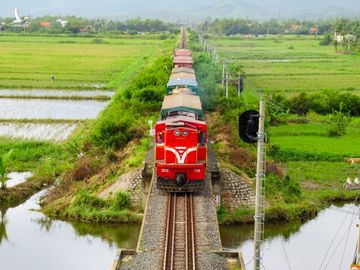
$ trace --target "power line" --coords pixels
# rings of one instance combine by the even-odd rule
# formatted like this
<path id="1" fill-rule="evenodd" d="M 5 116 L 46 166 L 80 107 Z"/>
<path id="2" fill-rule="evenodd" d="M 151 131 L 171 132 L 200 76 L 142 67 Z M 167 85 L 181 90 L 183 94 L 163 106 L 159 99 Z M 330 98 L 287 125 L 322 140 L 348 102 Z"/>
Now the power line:
<path id="1" fill-rule="evenodd" d="M 284 243 L 285 242 L 281 241 L 283 251 L 286 261 L 288 265 L 288 269 L 291 270 L 291 267 L 289 259 L 285 248 Z"/>
<path id="2" fill-rule="evenodd" d="M 319 268 L 317 269 L 321 270 L 322 267 L 335 241 L 343 225 L 347 218 L 350 213 L 346 213 L 346 215 L 340 224 L 330 244 L 324 256 Z M 355 205 L 360 195 L 359 193 L 355 199 L 353 203 Z M 327 262 L 326 266 L 328 264 Z"/>

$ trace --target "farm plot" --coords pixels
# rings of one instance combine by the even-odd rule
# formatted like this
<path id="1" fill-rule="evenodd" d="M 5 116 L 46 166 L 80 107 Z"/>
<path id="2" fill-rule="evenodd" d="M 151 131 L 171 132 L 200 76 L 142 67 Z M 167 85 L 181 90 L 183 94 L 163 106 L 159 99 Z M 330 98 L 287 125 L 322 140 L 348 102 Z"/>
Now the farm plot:
<path id="1" fill-rule="evenodd" d="M 358 68 L 360 58 L 356 55 L 345 55 L 337 54 L 333 46 L 319 46 L 320 39 L 313 36 L 270 36 L 261 38 L 218 38 L 214 37 L 210 39 L 210 43 L 214 45 L 224 59 L 241 64 L 246 72 L 247 78 L 251 80 L 256 88 L 269 92 L 280 92 L 290 94 L 294 92 L 302 91 L 306 92 L 324 90 L 351 91 L 360 95 L 360 87 L 358 83 L 360 80 L 360 71 Z"/>
<path id="2" fill-rule="evenodd" d="M 149 57 L 156 57 L 161 51 L 162 46 L 166 41 L 155 39 L 144 40 L 140 39 L 107 39 L 54 37 L 0 36 L 0 89 L 17 89 L 21 88 L 30 89 L 80 89 L 84 90 L 91 89 L 112 89 L 116 87 L 112 82 L 120 77 L 126 79 L 126 75 L 134 71 L 148 60 Z M 56 80 L 50 80 L 53 75 Z"/>

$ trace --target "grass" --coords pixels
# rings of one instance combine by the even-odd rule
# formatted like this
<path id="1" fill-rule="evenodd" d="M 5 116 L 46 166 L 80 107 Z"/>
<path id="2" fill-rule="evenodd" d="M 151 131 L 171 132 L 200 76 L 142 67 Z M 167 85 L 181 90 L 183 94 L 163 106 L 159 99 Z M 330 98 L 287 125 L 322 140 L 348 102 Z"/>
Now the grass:
<path id="1" fill-rule="evenodd" d="M 12 151 L 9 160 L 8 170 L 13 171 L 25 171 L 29 170 L 32 171 L 38 168 L 40 164 L 43 165 L 48 161 L 53 160 L 55 164 L 57 162 L 64 161 L 66 158 L 65 150 L 63 145 L 56 144 L 48 142 L 43 142 L 28 140 L 21 141 L 14 139 L 0 138 L 0 155 L 4 155 L 10 151 Z M 55 168 L 53 168 L 55 173 Z M 60 163 L 57 165 L 61 165 Z"/>
<path id="2" fill-rule="evenodd" d="M 17 89 L 21 88 L 30 89 L 105 89 L 114 89 L 119 85 L 126 83 L 128 78 L 137 70 L 153 59 L 160 55 L 164 46 L 169 43 L 169 40 L 151 39 L 118 39 L 104 38 L 104 44 L 92 44 L 92 38 L 80 37 L 15 36 L 0 35 L 0 88 L 7 89 Z M 55 82 L 50 80 L 54 74 Z"/>
<path id="3" fill-rule="evenodd" d="M 333 46 L 319 46 L 320 37 L 316 39 L 312 36 L 290 36 L 270 36 L 266 38 L 233 38 L 217 37 L 210 39 L 210 43 L 214 45 L 220 53 L 221 57 L 237 63 L 243 66 L 249 80 L 251 80 L 256 88 L 269 92 L 282 92 L 288 94 L 300 91 L 315 91 L 328 89 L 335 90 L 345 90 L 360 94 L 360 85 L 357 83 L 360 79 L 360 72 L 357 67 L 358 66 L 359 56 L 353 55 L 342 55 L 336 53 Z M 288 49 L 291 47 L 295 49 Z"/>
<path id="4" fill-rule="evenodd" d="M 314 162 L 308 161 L 304 161 L 290 162 L 292 161 L 286 163 L 286 167 L 287 173 L 291 178 L 298 182 L 302 185 L 304 189 L 311 190 L 322 188 L 337 188 L 342 187 L 347 177 L 354 179 L 355 177 L 359 177 L 360 168 L 360 164 L 349 164 L 345 162 L 336 162 L 320 161 Z"/>
<path id="5" fill-rule="evenodd" d="M 130 197 L 128 193 L 121 192 L 117 192 L 112 198 L 108 199 L 102 199 L 96 196 L 91 194 L 85 190 L 80 190 L 76 195 L 69 206 L 63 214 L 61 214 L 61 217 L 85 221 L 114 223 L 137 222 L 141 221 L 141 216 L 135 213 L 130 210 Z"/>
<path id="6" fill-rule="evenodd" d="M 332 156 L 337 155 L 341 160 L 345 157 L 358 157 L 360 150 L 360 140 L 358 139 L 360 135 L 360 129 L 355 125 L 350 125 L 347 129 L 347 134 L 339 137 L 329 137 L 326 132 L 329 128 L 329 124 L 316 123 L 310 123 L 308 124 L 291 124 L 272 127 L 268 129 L 271 143 L 279 144 L 280 149 L 295 150 L 303 153 L 324 154 L 328 154 Z"/>

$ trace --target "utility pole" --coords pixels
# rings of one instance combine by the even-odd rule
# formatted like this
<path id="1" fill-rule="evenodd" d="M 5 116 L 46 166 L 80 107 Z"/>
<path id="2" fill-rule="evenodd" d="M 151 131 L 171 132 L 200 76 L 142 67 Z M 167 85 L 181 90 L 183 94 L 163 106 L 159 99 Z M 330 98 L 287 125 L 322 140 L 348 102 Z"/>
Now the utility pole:
<path id="1" fill-rule="evenodd" d="M 222 78 L 222 85 L 224 88 L 225 84 L 225 67 L 226 65 L 224 61 L 223 63 Z"/>
<path id="2" fill-rule="evenodd" d="M 241 89 L 241 76 L 239 72 L 238 74 L 238 86 L 237 91 L 238 97 L 240 97 Z"/>
<path id="3" fill-rule="evenodd" d="M 225 93 L 226 97 L 228 97 L 228 93 L 229 81 L 229 74 L 227 70 L 226 71 L 226 75 L 225 78 L 226 76 L 225 82 L 226 80 L 225 85 Z"/>
<path id="4" fill-rule="evenodd" d="M 360 211 L 359 214 L 359 224 L 357 224 L 358 230 L 358 235 L 357 250 L 355 260 L 355 264 L 359 265 L 360 263 Z"/>
<path id="5" fill-rule="evenodd" d="M 254 221 L 255 219 L 254 238 L 254 270 L 260 270 L 262 256 L 261 251 L 261 247 L 263 238 L 264 230 L 264 219 L 265 197 L 264 183 L 265 181 L 265 166 L 266 162 L 265 151 L 265 134 L 264 130 L 265 114 L 265 102 L 263 97 L 261 97 L 260 104 L 260 112 L 258 133 L 257 160 L 256 183 L 256 191 L 255 212 Z"/>

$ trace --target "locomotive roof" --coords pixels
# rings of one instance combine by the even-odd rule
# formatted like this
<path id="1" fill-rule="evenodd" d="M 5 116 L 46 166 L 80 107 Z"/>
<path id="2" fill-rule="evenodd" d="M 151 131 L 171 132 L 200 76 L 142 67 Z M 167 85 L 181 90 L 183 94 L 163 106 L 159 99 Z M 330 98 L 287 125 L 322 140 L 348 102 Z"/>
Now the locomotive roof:
<path id="1" fill-rule="evenodd" d="M 174 64 L 181 63 L 186 63 L 193 64 L 193 61 L 191 57 L 187 56 L 175 56 L 173 62 Z"/>
<path id="2" fill-rule="evenodd" d="M 176 50 L 175 51 L 175 55 L 182 55 L 191 56 L 191 51 L 187 49 L 178 49 Z"/>
<path id="3" fill-rule="evenodd" d="M 178 86 L 193 86 L 197 87 L 198 85 L 198 84 L 195 78 L 170 78 L 170 79 L 167 84 L 167 87 Z"/>
<path id="4" fill-rule="evenodd" d="M 199 118 L 203 118 L 203 114 L 200 100 L 199 96 L 186 93 L 182 92 L 174 94 L 166 96 L 165 97 L 162 106 L 161 113 L 162 119 L 166 117 L 167 113 L 172 111 L 183 110 L 195 112 L 198 116 Z"/>
<path id="5" fill-rule="evenodd" d="M 195 74 L 193 73 L 182 72 L 179 72 L 175 73 L 171 73 L 170 78 L 171 79 L 184 78 L 188 78 L 195 79 Z"/>
<path id="6" fill-rule="evenodd" d="M 173 68 L 172 70 L 172 74 L 179 73 L 186 73 L 195 74 L 195 72 L 193 68 Z"/>
<path id="7" fill-rule="evenodd" d="M 169 118 L 163 121 L 159 121 L 160 123 L 163 122 L 168 126 L 175 125 L 173 126 L 180 125 L 184 122 L 190 122 L 192 123 L 205 125 L 206 123 L 206 122 L 201 120 L 197 120 L 193 118 L 184 116 L 174 116 L 176 117 Z"/>

